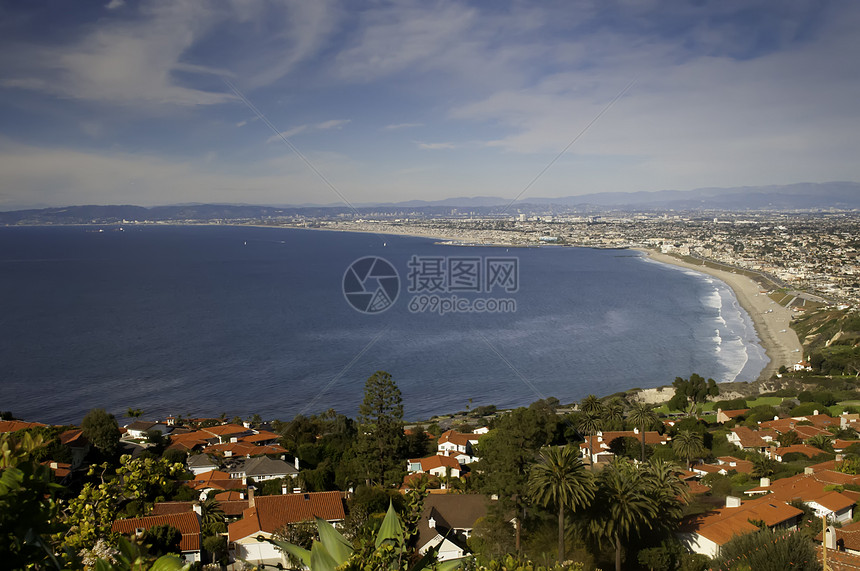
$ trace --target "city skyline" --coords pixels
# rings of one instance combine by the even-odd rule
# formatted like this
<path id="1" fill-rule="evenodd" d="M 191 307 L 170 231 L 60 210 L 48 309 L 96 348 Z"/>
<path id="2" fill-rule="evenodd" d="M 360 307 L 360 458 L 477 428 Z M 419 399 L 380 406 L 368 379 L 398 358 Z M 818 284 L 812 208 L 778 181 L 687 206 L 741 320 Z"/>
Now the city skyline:
<path id="1" fill-rule="evenodd" d="M 860 180 L 860 164 L 855 160 L 859 129 L 860 64 L 856 60 L 860 6 L 834 2 L 686 2 L 667 8 L 659 2 L 470 3 L 370 2 L 131 2 L 101 0 L 61 12 L 41 3 L 0 6 L 0 118 L 0 209 L 81 204 L 171 204 L 189 202 L 273 204 L 397 202 L 466 196 L 555 197 L 592 193 Z"/>

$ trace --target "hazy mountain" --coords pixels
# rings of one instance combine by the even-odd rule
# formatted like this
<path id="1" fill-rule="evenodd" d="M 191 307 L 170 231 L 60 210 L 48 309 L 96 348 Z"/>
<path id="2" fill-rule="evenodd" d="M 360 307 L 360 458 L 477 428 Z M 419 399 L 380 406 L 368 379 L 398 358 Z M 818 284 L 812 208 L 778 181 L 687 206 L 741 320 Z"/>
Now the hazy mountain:
<path id="1" fill-rule="evenodd" d="M 508 207 L 510 200 L 498 197 L 463 197 L 432 201 L 415 200 L 396 203 L 359 204 L 355 208 L 359 215 L 375 215 L 439 217 L 457 214 L 498 215 L 522 212 L 596 212 L 608 210 L 785 210 L 860 209 L 860 183 L 848 182 L 825 183 L 801 183 L 792 185 L 725 188 L 705 188 L 687 191 L 666 190 L 653 192 L 599 193 L 556 198 L 525 198 Z M 343 204 L 284 206 L 233 204 L 182 204 L 147 208 L 133 205 L 94 205 L 36 209 L 0 212 L 0 224 L 68 224 L 113 223 L 124 220 L 153 221 L 259 220 L 263 219 L 300 216 L 312 218 L 352 213 L 353 209 Z"/>

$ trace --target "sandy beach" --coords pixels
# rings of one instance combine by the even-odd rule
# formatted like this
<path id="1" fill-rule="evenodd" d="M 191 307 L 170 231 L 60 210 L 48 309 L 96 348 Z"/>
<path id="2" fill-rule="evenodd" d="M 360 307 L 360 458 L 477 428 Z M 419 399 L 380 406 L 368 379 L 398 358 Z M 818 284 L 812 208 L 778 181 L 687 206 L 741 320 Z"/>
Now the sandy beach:
<path id="1" fill-rule="evenodd" d="M 741 306 L 749 313 L 761 343 L 770 361 L 760 374 L 759 379 L 770 379 L 781 366 L 791 367 L 802 359 L 802 346 L 796 334 L 789 326 L 792 311 L 772 301 L 762 290 L 761 286 L 750 278 L 739 274 L 688 263 L 675 257 L 650 250 L 637 249 L 657 261 L 698 271 L 714 277 L 726 283 L 734 292 Z"/>

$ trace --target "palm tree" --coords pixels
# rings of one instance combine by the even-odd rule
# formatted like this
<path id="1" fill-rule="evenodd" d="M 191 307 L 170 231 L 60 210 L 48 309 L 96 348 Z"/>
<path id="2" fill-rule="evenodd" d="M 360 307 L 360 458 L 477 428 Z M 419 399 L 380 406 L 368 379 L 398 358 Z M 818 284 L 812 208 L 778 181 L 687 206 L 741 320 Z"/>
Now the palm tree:
<path id="1" fill-rule="evenodd" d="M 594 443 L 593 438 L 601 429 L 603 425 L 603 417 L 592 408 L 590 412 L 584 411 L 580 415 L 577 421 L 577 428 L 590 438 L 588 449 L 589 449 L 589 464 L 593 467 L 593 456 L 594 452 L 593 445 Z"/>
<path id="2" fill-rule="evenodd" d="M 775 459 L 759 454 L 753 458 L 753 463 L 752 476 L 758 478 L 767 477 L 775 473 L 778 466 L 778 462 Z"/>
<path id="3" fill-rule="evenodd" d="M 645 462 L 645 429 L 655 423 L 658 419 L 657 415 L 649 405 L 640 402 L 635 404 L 632 408 L 628 416 L 628 420 L 633 424 L 639 428 L 641 440 L 641 461 Z"/>
<path id="4" fill-rule="evenodd" d="M 580 409 L 583 413 L 590 414 L 594 414 L 599 413 L 603 411 L 603 405 L 595 395 L 591 394 L 584 399 L 580 402 Z"/>
<path id="5" fill-rule="evenodd" d="M 204 524 L 216 524 L 225 522 L 225 513 L 217 500 L 213 497 L 209 497 L 201 503 L 201 522 Z"/>
<path id="6" fill-rule="evenodd" d="M 588 527 L 589 532 L 600 541 L 610 540 L 614 545 L 616 554 L 615 561 L 616 571 L 621 571 L 621 546 L 632 536 L 638 535 L 640 531 L 650 528 L 657 515 L 655 503 L 648 494 L 649 489 L 642 472 L 631 461 L 616 457 L 602 472 L 599 479 L 591 516 Z"/>
<path id="7" fill-rule="evenodd" d="M 619 398 L 613 398 L 608 404 L 604 406 L 604 416 L 608 431 L 609 430 L 614 430 L 620 428 L 622 424 L 623 418 L 624 407 Z"/>
<path id="8" fill-rule="evenodd" d="M 677 476 L 680 469 L 672 463 L 656 461 L 643 464 L 643 476 L 647 492 L 660 516 L 657 521 L 658 526 L 671 533 L 677 529 L 677 525 L 683 516 L 684 506 L 689 502 L 689 486 Z"/>
<path id="9" fill-rule="evenodd" d="M 594 496 L 594 484 L 593 479 L 572 447 L 565 446 L 544 448 L 540 454 L 540 460 L 531 468 L 528 481 L 529 493 L 534 500 L 545 506 L 554 505 L 558 507 L 558 560 L 560 564 L 564 562 L 564 509 L 569 508 L 573 511 L 588 504 Z"/>
<path id="10" fill-rule="evenodd" d="M 677 456 L 686 460 L 689 469 L 691 466 L 692 459 L 701 455 L 704 450 L 702 435 L 698 433 L 687 430 L 681 430 L 673 439 L 672 447 Z"/>

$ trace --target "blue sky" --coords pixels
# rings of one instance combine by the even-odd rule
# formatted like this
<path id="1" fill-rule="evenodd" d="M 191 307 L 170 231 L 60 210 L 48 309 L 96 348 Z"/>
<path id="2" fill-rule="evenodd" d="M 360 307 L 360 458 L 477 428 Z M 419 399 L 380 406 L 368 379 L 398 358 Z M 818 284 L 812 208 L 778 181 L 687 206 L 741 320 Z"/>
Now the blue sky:
<path id="1" fill-rule="evenodd" d="M 605 111 L 523 198 L 578 195 L 584 193 L 860 180 L 860 3 L 847 1 L 704 1 L 610 0 L 446 2 L 428 1 L 111 0 L 68 2 L 30 0 L 0 3 L 0 209 L 81 204 L 163 204 L 205 202 L 270 204 L 335 203 L 340 198 L 230 89 L 232 84 L 352 203 L 490 195 L 512 198 L 600 114 Z"/>

